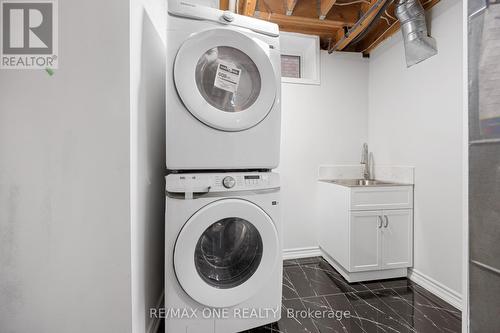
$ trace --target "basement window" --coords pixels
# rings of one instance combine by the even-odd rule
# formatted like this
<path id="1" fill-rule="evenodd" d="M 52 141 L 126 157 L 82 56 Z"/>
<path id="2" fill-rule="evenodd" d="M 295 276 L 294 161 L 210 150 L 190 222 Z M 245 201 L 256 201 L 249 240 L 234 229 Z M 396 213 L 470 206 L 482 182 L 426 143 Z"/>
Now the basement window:
<path id="1" fill-rule="evenodd" d="M 300 56 L 292 55 L 286 55 L 282 54 L 281 57 L 281 73 L 282 77 L 295 78 L 301 78 L 301 58 Z"/>
<path id="2" fill-rule="evenodd" d="M 319 37 L 315 36 L 295 33 L 284 32 L 280 32 L 281 67 L 282 78 L 282 82 L 286 83 L 301 84 L 309 84 L 320 85 L 320 54 Z"/>

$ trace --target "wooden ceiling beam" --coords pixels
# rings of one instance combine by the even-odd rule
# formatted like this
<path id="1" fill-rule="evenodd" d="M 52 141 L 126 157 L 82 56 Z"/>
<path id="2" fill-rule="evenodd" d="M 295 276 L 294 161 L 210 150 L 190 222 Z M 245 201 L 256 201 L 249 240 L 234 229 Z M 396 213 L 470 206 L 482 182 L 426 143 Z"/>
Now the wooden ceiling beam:
<path id="1" fill-rule="evenodd" d="M 338 30 L 323 30 L 305 29 L 301 27 L 296 27 L 290 26 L 285 30 L 280 28 L 281 30 L 282 31 L 311 35 L 319 36 L 321 38 L 331 38 L 334 42 L 336 39 L 336 34 Z"/>
<path id="2" fill-rule="evenodd" d="M 378 0 L 373 3 L 366 13 L 360 18 L 358 22 L 341 37 L 334 46 L 329 52 L 336 51 L 341 51 L 345 49 L 352 41 L 366 29 L 367 29 L 372 22 L 388 0 Z"/>
<path id="3" fill-rule="evenodd" d="M 322 20 L 310 18 L 293 16 L 289 16 L 280 14 L 270 13 L 265 13 L 261 12 L 260 19 L 266 20 L 275 23 L 279 25 L 281 30 L 288 31 L 292 31 L 292 29 L 297 32 L 301 29 L 305 31 L 310 30 L 334 33 L 337 30 L 346 26 L 348 27 L 353 25 L 353 22 L 351 22 L 340 20 Z"/>
<path id="4" fill-rule="evenodd" d="M 279 24 L 280 30 L 320 36 L 323 47 L 329 46 L 329 50 L 362 52 L 368 54 L 385 40 L 401 29 L 399 23 L 394 17 L 394 5 L 384 5 L 391 0 L 366 0 L 361 3 L 356 3 L 346 6 L 336 6 L 336 4 L 344 3 L 348 0 L 340 2 L 335 0 L 288 0 L 239 0 L 239 12 L 244 15 L 255 17 L 257 13 L 259 18 Z M 420 0 L 426 11 L 432 7 L 441 0 Z M 220 8 L 224 10 L 228 8 L 229 0 L 219 0 Z M 385 6 L 387 13 L 382 13 L 382 18 L 374 22 L 380 11 Z M 370 32 L 365 31 L 370 27 Z M 362 33 L 363 38 L 359 40 Z"/>
<path id="5" fill-rule="evenodd" d="M 319 18 L 320 20 L 324 20 L 337 0 L 320 0 L 320 13 Z"/>
<path id="6" fill-rule="evenodd" d="M 380 33 L 376 35 L 370 36 L 361 42 L 359 49 L 364 55 L 368 55 L 372 50 L 384 40 L 388 38 L 398 31 L 400 27 L 399 21 L 395 21 L 389 26 Z"/>
<path id="7" fill-rule="evenodd" d="M 293 13 L 293 11 L 298 1 L 299 0 L 286 0 L 286 14 L 287 16 L 291 16 Z"/>
<path id="8" fill-rule="evenodd" d="M 228 10 L 229 6 L 229 0 L 219 0 L 219 9 L 224 10 Z"/>
<path id="9" fill-rule="evenodd" d="M 257 0 L 245 0 L 243 8 L 242 14 L 248 16 L 254 16 L 255 11 L 257 2 Z"/>

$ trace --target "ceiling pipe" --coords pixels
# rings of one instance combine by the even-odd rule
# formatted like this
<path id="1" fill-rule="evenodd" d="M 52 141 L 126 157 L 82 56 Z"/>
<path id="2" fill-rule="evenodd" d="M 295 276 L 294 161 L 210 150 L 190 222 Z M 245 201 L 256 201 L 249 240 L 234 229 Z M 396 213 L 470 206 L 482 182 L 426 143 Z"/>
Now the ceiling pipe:
<path id="1" fill-rule="evenodd" d="M 410 67 L 427 59 L 437 54 L 436 40 L 428 35 L 426 23 L 425 13 L 424 9 L 419 0 L 398 0 L 395 9 L 395 16 L 399 19 L 403 36 L 407 67 Z"/>

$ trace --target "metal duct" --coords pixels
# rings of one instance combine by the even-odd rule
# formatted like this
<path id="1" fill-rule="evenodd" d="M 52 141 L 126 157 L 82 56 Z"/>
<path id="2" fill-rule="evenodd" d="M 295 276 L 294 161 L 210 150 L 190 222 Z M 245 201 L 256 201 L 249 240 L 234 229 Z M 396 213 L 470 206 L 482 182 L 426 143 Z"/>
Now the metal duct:
<path id="1" fill-rule="evenodd" d="M 425 16 L 425 12 L 419 0 L 398 0 L 395 9 L 395 14 L 399 20 L 401 25 L 401 30 L 403 35 L 407 66 L 408 68 L 437 54 L 436 40 L 428 35 Z"/>

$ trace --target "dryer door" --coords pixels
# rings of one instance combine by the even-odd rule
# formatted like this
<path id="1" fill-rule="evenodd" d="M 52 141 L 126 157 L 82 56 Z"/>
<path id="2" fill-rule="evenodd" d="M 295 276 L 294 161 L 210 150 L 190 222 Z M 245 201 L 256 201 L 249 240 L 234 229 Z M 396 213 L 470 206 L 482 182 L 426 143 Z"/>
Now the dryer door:
<path id="1" fill-rule="evenodd" d="M 197 302 L 210 307 L 227 307 L 236 305 L 248 299 L 257 293 L 273 273 L 279 257 L 279 240 L 276 229 L 272 220 L 260 207 L 248 201 L 240 199 L 223 199 L 214 202 L 197 211 L 185 224 L 176 241 L 174 253 L 174 267 L 177 278 L 184 291 Z"/>
<path id="2" fill-rule="evenodd" d="M 194 34 L 182 44 L 176 56 L 174 67 L 174 79 L 178 93 L 187 109 L 200 121 L 213 128 L 225 131 L 240 131 L 253 127 L 265 118 L 272 108 L 276 97 L 277 85 L 277 78 L 269 57 L 269 45 L 248 36 L 241 32 L 234 30 L 219 28 L 204 31 Z"/>

